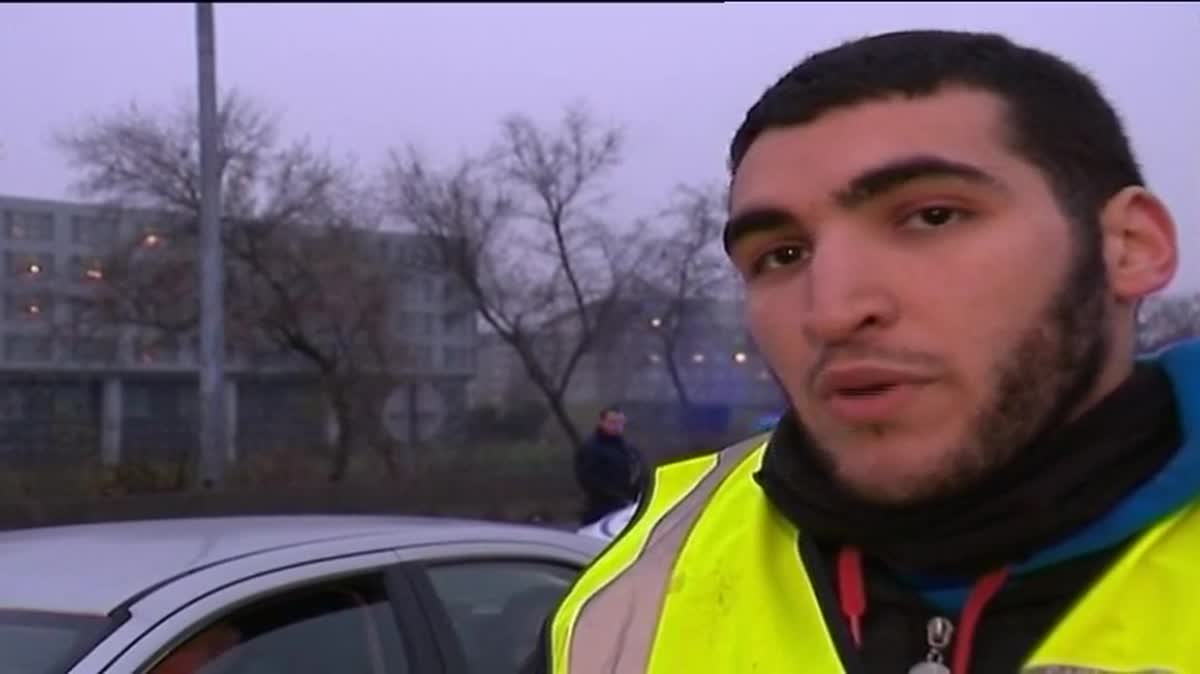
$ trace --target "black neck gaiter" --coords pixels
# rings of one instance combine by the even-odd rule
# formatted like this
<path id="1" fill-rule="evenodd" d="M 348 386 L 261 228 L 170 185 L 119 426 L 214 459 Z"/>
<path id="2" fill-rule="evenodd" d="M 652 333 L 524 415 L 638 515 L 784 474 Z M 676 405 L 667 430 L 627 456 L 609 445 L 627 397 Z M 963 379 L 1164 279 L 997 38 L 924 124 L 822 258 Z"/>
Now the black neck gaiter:
<path id="1" fill-rule="evenodd" d="M 885 506 L 864 501 L 836 485 L 823 464 L 813 454 L 805 434 L 793 415 L 785 415 L 772 437 L 756 478 L 773 504 L 807 534 L 825 543 L 855 546 L 897 571 L 962 576 L 976 575 L 1005 564 L 1019 562 L 1036 551 L 1066 537 L 1113 508 L 1120 500 L 1164 466 L 1182 441 L 1171 383 L 1161 368 L 1144 363 L 1119 388 L 1073 422 L 1047 434 L 1020 450 L 1010 463 L 971 488 L 950 497 L 902 506 Z"/>

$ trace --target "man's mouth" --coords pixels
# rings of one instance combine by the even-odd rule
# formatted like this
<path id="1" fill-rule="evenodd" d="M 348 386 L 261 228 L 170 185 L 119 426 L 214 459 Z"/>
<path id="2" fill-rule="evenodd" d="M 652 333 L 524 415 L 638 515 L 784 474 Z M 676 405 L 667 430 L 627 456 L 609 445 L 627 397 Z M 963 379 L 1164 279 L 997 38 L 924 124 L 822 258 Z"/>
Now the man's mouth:
<path id="1" fill-rule="evenodd" d="M 919 390 L 932 381 L 930 377 L 915 372 L 882 366 L 868 365 L 831 367 L 818 378 L 818 394 L 833 415 L 846 423 L 881 423 L 894 418 L 915 396 Z"/>
<path id="2" fill-rule="evenodd" d="M 893 382 L 880 382 L 882 383 L 855 387 L 847 387 L 838 389 L 834 395 L 856 398 L 864 398 L 884 394 L 898 386 L 900 384 Z"/>

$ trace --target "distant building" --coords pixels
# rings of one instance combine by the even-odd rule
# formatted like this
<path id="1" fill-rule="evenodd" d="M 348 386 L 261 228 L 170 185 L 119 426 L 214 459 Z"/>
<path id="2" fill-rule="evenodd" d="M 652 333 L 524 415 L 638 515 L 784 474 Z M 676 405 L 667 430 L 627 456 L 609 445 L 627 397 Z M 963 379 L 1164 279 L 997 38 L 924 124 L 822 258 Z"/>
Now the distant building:
<path id="1" fill-rule="evenodd" d="M 583 424 L 604 404 L 618 403 L 634 411 L 635 425 L 718 434 L 739 426 L 748 427 L 764 416 L 784 409 L 784 398 L 746 331 L 739 301 L 714 299 L 688 307 L 676 332 L 675 361 L 688 403 L 685 407 L 665 361 L 666 353 L 658 331 L 667 328 L 658 306 L 628 300 L 618 309 L 620 317 L 609 331 L 597 336 L 595 347 L 579 362 L 566 395 L 567 404 Z M 477 375 L 470 385 L 472 405 L 501 408 L 544 400 L 528 376 L 515 351 L 494 334 L 481 335 Z M 564 358 L 564 351 L 576 342 L 577 325 L 569 316 L 542 330 L 539 347 L 543 359 Z"/>
<path id="2" fill-rule="evenodd" d="M 106 254 L 119 242 L 130 241 L 151 248 L 169 244 L 170 227 L 146 214 L 113 216 L 111 211 L 94 205 L 0 196 L 0 303 L 0 454 L 33 460 L 63 452 L 96 451 L 109 463 L 124 455 L 174 453 L 193 448 L 197 441 L 197 339 L 193 334 L 174 340 L 153 339 L 127 325 L 81 331 L 67 330 L 98 285 L 104 283 Z M 446 276 L 424 260 L 419 237 L 413 233 L 363 232 L 379 241 L 371 245 L 392 264 L 404 267 L 387 320 L 411 353 L 400 373 L 400 383 L 381 410 L 385 427 L 399 441 L 429 437 L 447 416 L 465 406 L 466 386 L 475 369 L 475 323 L 473 309 Z M 227 359 L 231 445 L 242 452 L 311 444 L 329 431 L 325 404 L 310 370 L 301 360 L 287 357 L 266 363 L 231 352 Z"/>

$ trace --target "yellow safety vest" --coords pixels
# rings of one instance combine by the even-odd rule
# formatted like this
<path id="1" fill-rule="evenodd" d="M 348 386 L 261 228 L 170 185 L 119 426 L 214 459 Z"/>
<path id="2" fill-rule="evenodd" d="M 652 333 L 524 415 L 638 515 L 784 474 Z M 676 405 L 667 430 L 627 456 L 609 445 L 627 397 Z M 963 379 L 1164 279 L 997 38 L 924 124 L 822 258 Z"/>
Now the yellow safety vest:
<path id="1" fill-rule="evenodd" d="M 581 575 L 554 615 L 550 635 L 550 674 L 796 674 L 831 674 L 845 672 L 799 552 L 797 529 L 771 506 L 751 477 L 761 464 L 765 441 L 759 437 L 716 454 L 669 465 L 658 471 L 649 500 L 631 526 Z M 1024 674 L 1200 674 L 1200 509 L 1192 504 L 1145 531 L 1067 614 L 1025 663 Z"/>

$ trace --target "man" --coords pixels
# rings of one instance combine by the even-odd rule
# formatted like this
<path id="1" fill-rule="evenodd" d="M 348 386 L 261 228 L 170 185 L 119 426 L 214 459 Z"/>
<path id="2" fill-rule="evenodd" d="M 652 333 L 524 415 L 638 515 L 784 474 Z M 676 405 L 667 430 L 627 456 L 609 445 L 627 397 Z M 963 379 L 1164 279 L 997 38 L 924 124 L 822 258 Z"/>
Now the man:
<path id="1" fill-rule="evenodd" d="M 1187 344 L 1149 359 L 1134 359 L 1135 311 L 1141 299 L 1167 285 L 1178 267 L 1174 225 L 1167 209 L 1146 187 L 1117 116 L 1092 81 L 1062 60 L 991 35 L 919 30 L 874 36 L 813 55 L 788 73 L 751 108 L 732 142 L 727 251 L 744 281 L 749 327 L 792 405 L 769 436 L 660 469 L 631 527 L 582 575 L 551 620 L 541 665 L 554 674 L 715 672 L 826 673 L 1200 672 L 1200 451 L 1193 439 L 1200 416 L 1200 349 Z"/>
<path id="2" fill-rule="evenodd" d="M 607 407 L 601 411 L 593 436 L 577 452 L 575 458 L 576 477 L 585 495 L 586 502 L 580 526 L 586 526 L 634 502 L 638 497 L 642 471 L 640 457 L 636 449 L 627 443 L 624 436 L 625 416 L 622 410 L 616 407 Z"/>

